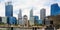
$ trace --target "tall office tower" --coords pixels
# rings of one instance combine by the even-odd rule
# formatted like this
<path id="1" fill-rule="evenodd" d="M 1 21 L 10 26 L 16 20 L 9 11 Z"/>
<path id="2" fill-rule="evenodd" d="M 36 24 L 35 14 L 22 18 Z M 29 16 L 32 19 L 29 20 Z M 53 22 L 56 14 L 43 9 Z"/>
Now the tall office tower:
<path id="1" fill-rule="evenodd" d="M 53 4 L 51 6 L 51 16 L 60 15 L 60 8 L 57 3 Z"/>
<path id="2" fill-rule="evenodd" d="M 45 25 L 45 21 L 46 13 L 46 9 L 42 8 L 40 11 L 40 20 L 42 20 L 42 24 Z"/>
<path id="3" fill-rule="evenodd" d="M 23 21 L 22 18 L 22 12 L 20 8 L 18 16 L 18 24 L 21 25 L 24 23 L 21 21 Z"/>
<path id="4" fill-rule="evenodd" d="M 13 7 L 12 2 L 7 2 L 5 5 L 5 16 L 6 16 L 8 20 L 7 21 L 8 24 L 15 24 L 16 23 L 16 19 L 17 18 L 13 17 Z"/>
<path id="5" fill-rule="evenodd" d="M 33 9 L 31 9 L 30 14 L 30 20 L 29 18 L 30 25 L 34 25 L 34 18 L 33 13 Z"/>
<path id="6" fill-rule="evenodd" d="M 8 16 L 13 16 L 13 6 L 11 2 L 9 2 L 5 4 L 5 16 L 10 17 Z"/>
<path id="7" fill-rule="evenodd" d="M 25 15 L 23 16 L 24 26 L 28 26 L 28 19 L 27 15 Z"/>
<path id="8" fill-rule="evenodd" d="M 45 19 L 46 13 L 46 9 L 42 8 L 40 11 L 40 19 L 43 20 Z"/>

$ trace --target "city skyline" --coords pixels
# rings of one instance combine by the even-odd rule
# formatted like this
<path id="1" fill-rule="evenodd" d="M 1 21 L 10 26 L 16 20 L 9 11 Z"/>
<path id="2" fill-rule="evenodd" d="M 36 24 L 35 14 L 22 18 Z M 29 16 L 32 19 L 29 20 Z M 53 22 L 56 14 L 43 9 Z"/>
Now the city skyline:
<path id="1" fill-rule="evenodd" d="M 32 8 L 33 8 L 33 12 L 34 10 L 33 14 L 36 15 L 40 16 L 40 9 L 45 8 L 46 10 L 46 16 L 50 15 L 50 8 L 51 4 L 56 3 L 57 3 L 60 4 L 59 1 L 60 3 L 60 0 L 42 0 L 44 1 L 40 0 L 0 0 L 0 7 L 1 5 L 0 10 L 0 16 L 5 16 L 5 9 L 4 5 L 5 7 L 5 2 L 12 1 L 13 7 L 13 13 L 15 17 L 18 17 L 19 10 L 20 8 L 23 12 L 22 13 L 24 16 L 26 14 L 29 18 L 29 13 Z M 42 2 L 41 3 L 41 1 L 42 1 Z M 48 13 L 47 14 L 47 12 L 48 12 Z"/>
<path id="2" fill-rule="evenodd" d="M 0 7 L 1 5 L 0 10 L 0 28 L 7 28 L 7 30 L 19 30 L 17 29 L 21 30 L 22 29 L 23 30 L 23 29 L 26 30 L 24 29 L 30 30 L 28 29 L 35 30 L 43 30 L 41 29 L 48 30 L 53 30 L 57 29 L 55 30 L 60 29 L 60 0 L 0 0 Z M 20 28 L 21 28 L 21 29 L 20 29 Z"/>

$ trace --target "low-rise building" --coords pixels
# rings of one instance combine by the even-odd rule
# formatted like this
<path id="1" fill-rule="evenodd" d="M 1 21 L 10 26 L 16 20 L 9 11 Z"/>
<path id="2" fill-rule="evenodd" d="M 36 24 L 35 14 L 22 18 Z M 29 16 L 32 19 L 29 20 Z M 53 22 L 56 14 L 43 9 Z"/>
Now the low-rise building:
<path id="1" fill-rule="evenodd" d="M 2 22 L 6 24 L 7 24 L 7 17 L 2 17 Z"/>

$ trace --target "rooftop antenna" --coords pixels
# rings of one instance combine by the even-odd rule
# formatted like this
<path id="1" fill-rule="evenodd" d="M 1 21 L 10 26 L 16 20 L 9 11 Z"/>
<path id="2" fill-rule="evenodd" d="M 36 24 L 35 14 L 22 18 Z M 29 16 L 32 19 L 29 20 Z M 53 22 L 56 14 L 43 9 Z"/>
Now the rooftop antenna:
<path id="1" fill-rule="evenodd" d="M 12 5 L 12 1 L 9 1 L 4 4 L 6 5 Z"/>

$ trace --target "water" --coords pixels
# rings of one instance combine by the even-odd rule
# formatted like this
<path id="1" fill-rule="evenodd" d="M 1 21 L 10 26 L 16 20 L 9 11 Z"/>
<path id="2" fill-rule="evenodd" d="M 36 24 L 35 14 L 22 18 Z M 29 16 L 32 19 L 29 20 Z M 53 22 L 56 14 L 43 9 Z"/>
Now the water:
<path id="1" fill-rule="evenodd" d="M 8 28 L 0 28 L 0 30 L 8 30 Z"/>

